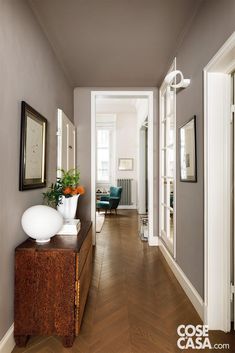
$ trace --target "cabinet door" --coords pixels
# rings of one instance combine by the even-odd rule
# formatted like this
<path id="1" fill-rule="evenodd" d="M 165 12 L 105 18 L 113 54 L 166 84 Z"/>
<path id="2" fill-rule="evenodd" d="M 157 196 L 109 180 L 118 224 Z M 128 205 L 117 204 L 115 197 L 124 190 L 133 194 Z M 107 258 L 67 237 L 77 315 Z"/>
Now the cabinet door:
<path id="1" fill-rule="evenodd" d="M 75 280 L 75 253 L 68 251 L 16 251 L 15 268 L 15 335 L 50 335 L 55 334 L 59 336 L 69 336 L 74 335 L 74 302 Z"/>
<path id="2" fill-rule="evenodd" d="M 75 331 L 76 337 L 79 333 L 80 329 L 83 315 L 87 298 L 91 280 L 92 274 L 92 245 L 91 245 L 87 255 L 85 263 L 79 279 L 76 282 L 75 302 L 76 308 L 75 313 L 76 317 L 75 320 Z"/>

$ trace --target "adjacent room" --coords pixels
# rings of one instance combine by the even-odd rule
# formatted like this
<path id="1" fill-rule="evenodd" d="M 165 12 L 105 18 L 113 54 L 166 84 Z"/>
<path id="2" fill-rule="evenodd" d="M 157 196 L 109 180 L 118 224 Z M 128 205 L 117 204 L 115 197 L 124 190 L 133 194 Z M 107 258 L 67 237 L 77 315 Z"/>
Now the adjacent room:
<path id="1" fill-rule="evenodd" d="M 123 96 L 122 98 L 97 98 L 96 103 L 96 164 L 97 168 L 96 177 L 96 232 L 100 233 L 103 223 L 114 214 L 116 218 L 123 216 L 128 217 L 128 214 L 138 213 L 140 217 L 144 218 L 147 224 L 148 210 L 148 102 L 147 98 L 131 98 Z M 144 237 L 142 233 L 142 238 L 148 240 L 148 232 L 146 228 Z"/>

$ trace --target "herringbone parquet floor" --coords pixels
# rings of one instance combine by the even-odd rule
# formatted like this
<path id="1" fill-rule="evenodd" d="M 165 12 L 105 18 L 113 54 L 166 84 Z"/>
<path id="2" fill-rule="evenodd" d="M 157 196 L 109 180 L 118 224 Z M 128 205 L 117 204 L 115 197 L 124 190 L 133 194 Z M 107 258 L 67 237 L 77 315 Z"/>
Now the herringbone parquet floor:
<path id="1" fill-rule="evenodd" d="M 58 337 L 36 337 L 31 339 L 25 349 L 15 348 L 13 353 L 107 353 L 172 353 L 181 351 L 176 348 L 177 337 L 176 331 L 178 324 L 197 324 L 201 323 L 200 319 L 172 273 L 169 269 L 159 250 L 140 241 L 137 231 L 137 216 L 135 211 L 119 211 L 119 215 L 107 216 L 102 232 L 97 235 L 97 244 L 94 255 L 94 267 L 93 278 L 80 335 L 76 339 L 72 348 L 68 349 L 63 348 Z M 228 334 L 214 332 L 209 335 L 212 342 L 223 343 L 230 343 L 230 350 L 216 350 L 216 352 L 235 352 L 235 333 Z M 188 352 L 192 350 L 184 350 Z"/>

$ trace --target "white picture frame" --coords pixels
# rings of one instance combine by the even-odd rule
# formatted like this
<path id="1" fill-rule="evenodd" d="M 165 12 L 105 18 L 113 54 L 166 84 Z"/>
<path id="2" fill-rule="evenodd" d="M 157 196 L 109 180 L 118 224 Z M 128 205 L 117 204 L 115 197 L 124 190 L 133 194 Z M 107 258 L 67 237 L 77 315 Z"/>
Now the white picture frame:
<path id="1" fill-rule="evenodd" d="M 121 171 L 133 171 L 134 167 L 134 159 L 132 158 L 119 158 L 118 163 L 118 170 Z"/>

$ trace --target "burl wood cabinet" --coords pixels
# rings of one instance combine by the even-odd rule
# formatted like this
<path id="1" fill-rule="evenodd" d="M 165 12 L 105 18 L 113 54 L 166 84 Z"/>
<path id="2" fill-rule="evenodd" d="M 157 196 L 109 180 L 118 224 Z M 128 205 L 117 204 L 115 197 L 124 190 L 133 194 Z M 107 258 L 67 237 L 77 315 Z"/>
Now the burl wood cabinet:
<path id="1" fill-rule="evenodd" d="M 14 323 L 14 335 L 16 344 L 21 347 L 26 345 L 29 336 L 34 335 L 54 335 L 61 336 L 64 347 L 71 347 L 75 337 L 79 332 L 89 288 L 92 274 L 92 241 L 91 222 L 84 222 L 77 236 L 56 236 L 52 238 L 50 242 L 44 245 L 39 245 L 34 241 L 29 239 L 17 247 L 15 251 L 15 297 L 14 310 L 15 314 Z"/>

